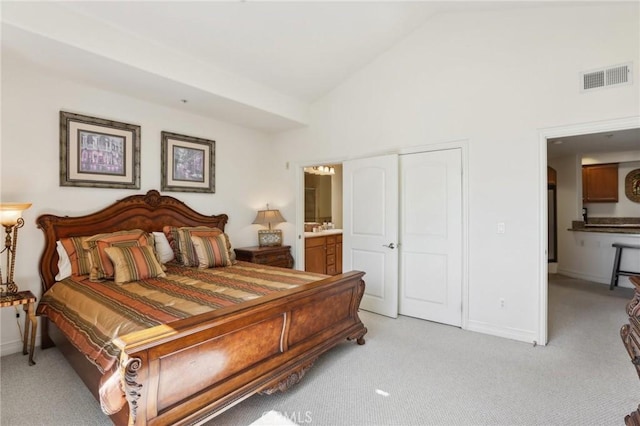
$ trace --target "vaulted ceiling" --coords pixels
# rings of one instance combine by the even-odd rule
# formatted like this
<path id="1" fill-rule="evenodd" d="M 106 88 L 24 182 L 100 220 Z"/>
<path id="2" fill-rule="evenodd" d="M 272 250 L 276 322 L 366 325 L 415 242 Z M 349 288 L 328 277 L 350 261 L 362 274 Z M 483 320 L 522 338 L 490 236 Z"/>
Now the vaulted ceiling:
<path id="1" fill-rule="evenodd" d="M 147 2 L 80 1 L 68 2 L 34 2 L 2 1 L 2 55 L 14 55 L 66 77 L 99 87 L 208 116 L 267 131 L 278 131 L 307 125 L 309 104 L 323 96 L 438 13 L 458 13 L 499 8 L 540 7 L 539 3 L 511 2 L 256 2 L 183 1 Z"/>

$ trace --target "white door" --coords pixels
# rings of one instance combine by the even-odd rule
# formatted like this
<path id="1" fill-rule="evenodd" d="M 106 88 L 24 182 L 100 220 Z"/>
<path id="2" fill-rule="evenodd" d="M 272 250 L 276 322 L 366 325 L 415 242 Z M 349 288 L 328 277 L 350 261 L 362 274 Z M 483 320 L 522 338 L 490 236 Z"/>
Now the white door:
<path id="1" fill-rule="evenodd" d="M 461 327 L 462 315 L 462 188 L 461 149 L 450 149 L 446 150 L 402 155 L 400 159 L 401 186 L 400 205 L 400 293 L 399 308 L 401 314 Z"/>
<path id="2" fill-rule="evenodd" d="M 398 312 L 398 155 L 387 155 L 343 162 L 343 270 L 357 270 L 364 271 L 365 291 L 361 305 L 362 309 L 396 318 Z"/>

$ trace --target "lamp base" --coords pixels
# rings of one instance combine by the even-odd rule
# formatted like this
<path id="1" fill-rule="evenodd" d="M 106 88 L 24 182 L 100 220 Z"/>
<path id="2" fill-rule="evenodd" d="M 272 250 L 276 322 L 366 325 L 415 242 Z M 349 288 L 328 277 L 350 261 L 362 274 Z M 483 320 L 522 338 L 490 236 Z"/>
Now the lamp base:
<path id="1" fill-rule="evenodd" d="M 14 283 L 1 283 L 0 286 L 0 294 L 4 296 L 14 294 L 18 292 L 18 286 Z"/>
<path id="2" fill-rule="evenodd" d="M 282 246 L 282 230 L 258 230 L 258 241 L 260 247 L 271 246 Z"/>

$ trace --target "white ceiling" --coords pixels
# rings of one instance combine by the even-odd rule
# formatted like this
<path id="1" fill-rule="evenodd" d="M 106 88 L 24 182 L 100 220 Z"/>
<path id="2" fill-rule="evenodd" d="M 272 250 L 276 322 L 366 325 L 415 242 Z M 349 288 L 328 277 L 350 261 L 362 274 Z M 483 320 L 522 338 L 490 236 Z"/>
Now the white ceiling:
<path id="1" fill-rule="evenodd" d="M 547 154 L 548 158 L 555 158 L 565 156 L 581 154 L 590 154 L 635 151 L 640 151 L 640 129 L 631 129 L 627 130 L 615 131 L 549 139 L 547 142 Z"/>
<path id="2" fill-rule="evenodd" d="M 530 7 L 553 7 L 563 4 L 546 2 L 420 1 L 409 2 L 399 1 L 376 2 L 364 1 L 291 2 L 233 1 L 116 1 L 26 2 L 1 1 L 2 33 L 2 55 L 15 55 L 66 77 L 99 87 L 266 131 L 279 131 L 306 125 L 309 105 L 330 91 L 422 25 L 428 25 L 429 18 L 438 13 L 464 13 L 481 10 Z"/>
<path id="3" fill-rule="evenodd" d="M 76 2 L 66 3 L 66 7 L 123 30 L 216 65 L 270 87 L 282 93 L 304 101 L 313 101 L 370 61 L 421 24 L 441 6 L 428 3 L 364 3 L 360 2 L 338 3 L 276 3 L 180 2 L 151 3 L 147 2 Z"/>

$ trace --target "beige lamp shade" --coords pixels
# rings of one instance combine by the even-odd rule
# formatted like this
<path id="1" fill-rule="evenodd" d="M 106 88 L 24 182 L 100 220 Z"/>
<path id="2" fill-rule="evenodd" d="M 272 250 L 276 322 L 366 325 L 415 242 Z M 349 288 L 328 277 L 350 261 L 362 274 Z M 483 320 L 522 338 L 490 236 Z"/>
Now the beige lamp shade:
<path id="1" fill-rule="evenodd" d="M 33 204 L 29 203 L 0 203 L 0 224 L 6 227 L 15 226 L 18 222 L 21 217 L 23 211 L 29 208 Z"/>
<path id="2" fill-rule="evenodd" d="M 271 225 L 281 223 L 286 221 L 278 210 L 272 210 L 269 209 L 265 210 L 259 210 L 253 224 L 259 224 L 264 226 L 268 226 L 269 229 L 271 229 Z"/>

